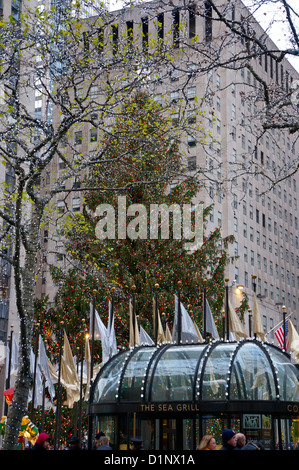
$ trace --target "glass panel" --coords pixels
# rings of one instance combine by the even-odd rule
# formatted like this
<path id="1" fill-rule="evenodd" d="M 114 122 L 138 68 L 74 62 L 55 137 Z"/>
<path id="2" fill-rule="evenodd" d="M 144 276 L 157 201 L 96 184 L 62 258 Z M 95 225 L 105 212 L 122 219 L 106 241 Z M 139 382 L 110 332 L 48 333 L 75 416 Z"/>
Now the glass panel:
<path id="1" fill-rule="evenodd" d="M 97 377 L 95 385 L 93 401 L 95 403 L 106 401 L 112 402 L 118 400 L 118 393 L 119 381 L 123 368 L 126 359 L 130 353 L 130 351 L 126 351 L 119 354 L 110 360 Z"/>
<path id="2" fill-rule="evenodd" d="M 176 420 L 174 419 L 163 419 L 162 421 L 161 419 L 162 431 L 162 450 L 164 450 L 173 451 L 177 449 L 177 437 Z"/>
<path id="3" fill-rule="evenodd" d="M 193 393 L 194 377 L 197 363 L 205 346 L 203 345 L 195 345 L 197 346 L 172 347 L 166 350 L 160 358 L 155 369 L 152 385 L 152 401 L 184 401 L 193 399 Z"/>
<path id="4" fill-rule="evenodd" d="M 197 444 L 198 446 L 201 440 L 204 435 L 211 435 L 215 438 L 216 442 L 217 450 L 221 449 L 222 443 L 222 439 L 223 421 L 221 418 L 217 418 L 213 416 L 202 416 L 202 421 L 198 424 L 201 425 L 200 435 L 198 434 L 197 440 Z"/>
<path id="5" fill-rule="evenodd" d="M 273 364 L 277 371 L 277 376 L 279 383 L 279 394 L 280 400 L 287 401 L 299 401 L 299 390 L 298 386 L 299 376 L 299 372 L 295 365 L 291 363 L 288 357 L 277 349 L 268 345 L 268 350 L 272 360 Z"/>
<path id="6" fill-rule="evenodd" d="M 230 388 L 230 399 L 235 400 L 271 400 L 275 399 L 276 395 L 273 373 L 268 358 L 260 347 L 253 343 L 245 343 L 238 351 L 234 360 L 232 370 Z"/>
<path id="7" fill-rule="evenodd" d="M 192 419 L 184 419 L 182 420 L 183 432 L 183 450 L 194 450 L 194 420 Z"/>
<path id="8" fill-rule="evenodd" d="M 111 445 L 113 449 L 115 449 L 116 437 L 116 425 L 117 419 L 115 416 L 109 415 L 111 416 L 96 416 L 94 422 L 94 438 L 96 434 L 100 432 L 104 432 L 107 437 L 108 437 L 110 445 Z M 94 441 L 93 444 L 92 448 L 95 449 L 94 445 Z"/>
<path id="9" fill-rule="evenodd" d="M 219 344 L 212 350 L 202 373 L 202 394 L 201 399 L 204 400 L 223 399 L 227 399 L 226 392 L 227 379 L 230 361 L 233 352 L 236 347 L 236 344 Z"/>
<path id="10" fill-rule="evenodd" d="M 151 357 L 155 351 L 155 349 L 151 347 L 152 348 L 143 348 L 135 353 L 130 359 L 125 370 L 124 376 L 122 380 L 120 395 L 120 400 L 131 401 L 142 401 L 144 392 L 144 385 L 148 364 Z"/>
<path id="11" fill-rule="evenodd" d="M 155 420 L 147 419 L 143 419 L 139 417 L 136 413 L 132 413 L 134 414 L 130 416 L 129 425 L 129 432 L 130 438 L 134 438 L 134 437 L 142 439 L 143 443 L 143 450 L 150 450 L 154 449 L 154 444 Z"/>

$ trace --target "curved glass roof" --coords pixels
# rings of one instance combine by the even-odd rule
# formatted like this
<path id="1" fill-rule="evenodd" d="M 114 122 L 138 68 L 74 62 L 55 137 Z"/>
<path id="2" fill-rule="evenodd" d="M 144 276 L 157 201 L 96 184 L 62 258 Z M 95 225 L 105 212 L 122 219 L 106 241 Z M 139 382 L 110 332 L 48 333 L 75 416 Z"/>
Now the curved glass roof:
<path id="1" fill-rule="evenodd" d="M 104 403 L 181 402 L 219 400 L 266 400 L 299 401 L 299 370 L 290 360 L 288 356 L 274 346 L 254 340 L 245 340 L 240 342 L 225 342 L 219 341 L 206 344 L 179 345 L 171 344 L 165 344 L 161 346 L 143 346 L 121 352 L 112 358 L 101 370 L 95 379 L 92 398 L 92 403 Z"/>

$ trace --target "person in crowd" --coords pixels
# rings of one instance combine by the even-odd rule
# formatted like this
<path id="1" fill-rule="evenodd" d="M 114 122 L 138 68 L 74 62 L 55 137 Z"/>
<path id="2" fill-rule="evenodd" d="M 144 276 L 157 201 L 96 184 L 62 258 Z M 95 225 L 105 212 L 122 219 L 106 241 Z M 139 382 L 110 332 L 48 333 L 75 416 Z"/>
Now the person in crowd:
<path id="1" fill-rule="evenodd" d="M 108 437 L 104 436 L 101 436 L 98 443 L 97 450 L 112 450 L 112 448 L 109 444 L 109 440 Z"/>
<path id="2" fill-rule="evenodd" d="M 96 451 L 99 445 L 100 439 L 100 438 L 105 436 L 105 433 L 104 432 L 100 432 L 96 434 L 95 439 L 95 449 Z"/>
<path id="3" fill-rule="evenodd" d="M 235 450 L 236 448 L 237 442 L 236 433 L 231 429 L 224 429 L 222 433 L 222 448 L 221 446 L 220 450 Z"/>
<path id="4" fill-rule="evenodd" d="M 75 451 L 78 450 L 82 450 L 80 445 L 80 441 L 78 437 L 76 436 L 72 436 L 69 442 L 69 450 Z"/>
<path id="5" fill-rule="evenodd" d="M 32 446 L 32 450 L 38 450 L 42 451 L 46 450 L 50 450 L 50 439 L 48 435 L 46 433 L 42 432 L 41 432 L 38 437 L 33 447 Z"/>
<path id="6" fill-rule="evenodd" d="M 236 450 L 238 449 L 239 451 L 246 443 L 246 438 L 244 434 L 242 433 L 236 433 L 236 437 L 237 441 Z"/>
<path id="7" fill-rule="evenodd" d="M 142 439 L 136 438 L 132 438 L 130 442 L 130 450 L 136 451 L 143 450 L 143 443 Z"/>
<path id="8" fill-rule="evenodd" d="M 216 450 L 216 439 L 211 435 L 204 435 L 201 440 L 198 446 L 197 445 L 197 450 Z"/>
<path id="9" fill-rule="evenodd" d="M 264 446 L 261 442 L 257 441 L 250 441 L 245 445 L 243 446 L 241 450 L 265 450 Z"/>

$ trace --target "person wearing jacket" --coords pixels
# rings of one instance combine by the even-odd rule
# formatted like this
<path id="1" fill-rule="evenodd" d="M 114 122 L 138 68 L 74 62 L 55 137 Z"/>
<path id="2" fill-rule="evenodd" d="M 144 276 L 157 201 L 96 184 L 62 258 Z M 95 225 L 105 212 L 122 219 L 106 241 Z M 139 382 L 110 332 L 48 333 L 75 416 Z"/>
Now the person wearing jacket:
<path id="1" fill-rule="evenodd" d="M 258 441 L 250 441 L 245 445 L 243 446 L 241 450 L 265 450 L 265 449 L 262 443 Z"/>
<path id="2" fill-rule="evenodd" d="M 220 450 L 236 450 L 237 442 L 237 436 L 235 432 L 233 430 L 229 429 L 224 429 L 222 433 L 222 444 L 223 444 Z"/>
<path id="3" fill-rule="evenodd" d="M 50 450 L 50 439 L 48 435 L 46 433 L 42 432 L 41 432 L 38 437 L 33 447 L 32 446 L 32 450 L 39 450 L 43 451 L 46 450 Z"/>

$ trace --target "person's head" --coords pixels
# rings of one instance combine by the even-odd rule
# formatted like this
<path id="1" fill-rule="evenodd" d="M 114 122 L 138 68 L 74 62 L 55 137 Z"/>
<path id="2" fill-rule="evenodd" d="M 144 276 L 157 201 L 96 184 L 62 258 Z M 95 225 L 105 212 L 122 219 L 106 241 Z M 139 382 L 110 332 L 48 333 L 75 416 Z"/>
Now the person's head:
<path id="1" fill-rule="evenodd" d="M 140 439 L 136 438 L 132 438 L 130 442 L 130 450 L 138 450 L 142 448 L 142 442 L 144 442 Z"/>
<path id="2" fill-rule="evenodd" d="M 228 445 L 234 447 L 236 447 L 237 443 L 236 433 L 233 430 L 229 429 L 224 429 L 222 433 L 222 441 L 223 445 Z"/>
<path id="3" fill-rule="evenodd" d="M 50 439 L 48 435 L 46 433 L 42 432 L 43 433 L 40 433 L 36 441 L 36 445 L 37 444 L 45 450 L 49 450 L 50 446 Z"/>
<path id="4" fill-rule="evenodd" d="M 95 439 L 95 444 L 96 448 L 99 447 L 100 439 L 101 437 L 105 437 L 105 433 L 101 432 L 100 432 L 96 434 Z"/>
<path id="5" fill-rule="evenodd" d="M 243 447 L 246 443 L 246 438 L 244 434 L 240 433 L 236 433 L 236 435 L 237 443 L 238 447 Z"/>
<path id="6" fill-rule="evenodd" d="M 207 449 L 211 450 L 215 450 L 216 448 L 216 442 L 215 438 L 211 435 L 205 435 L 201 440 L 199 446 L 196 448 L 199 450 Z"/>
<path id="7" fill-rule="evenodd" d="M 109 445 L 109 441 L 108 437 L 104 436 L 102 436 L 99 438 L 99 442 L 98 446 L 107 446 Z"/>
<path id="8" fill-rule="evenodd" d="M 79 448 L 80 442 L 79 438 L 77 436 L 73 436 L 70 440 L 69 442 L 69 446 L 70 450 L 75 450 Z"/>

